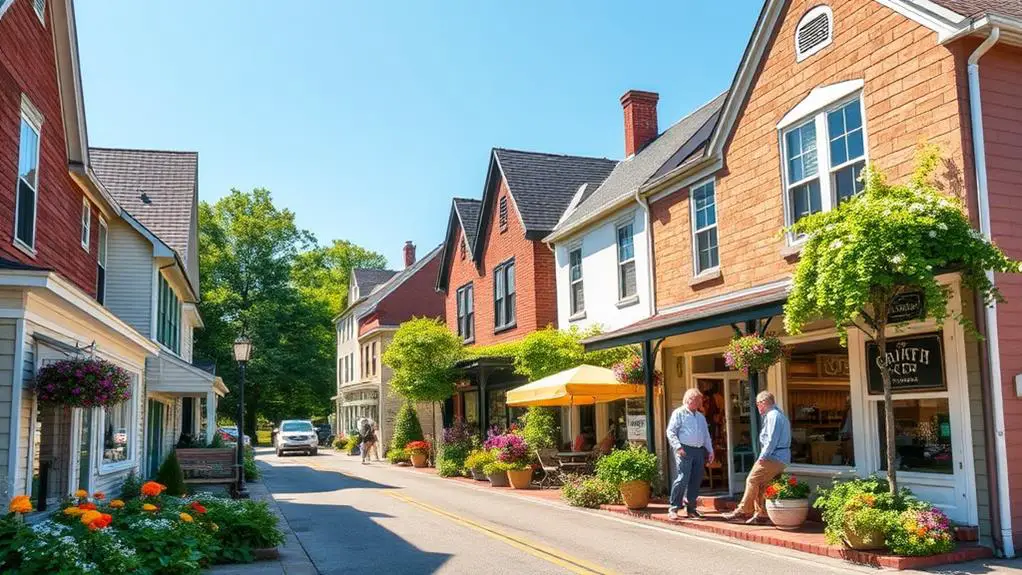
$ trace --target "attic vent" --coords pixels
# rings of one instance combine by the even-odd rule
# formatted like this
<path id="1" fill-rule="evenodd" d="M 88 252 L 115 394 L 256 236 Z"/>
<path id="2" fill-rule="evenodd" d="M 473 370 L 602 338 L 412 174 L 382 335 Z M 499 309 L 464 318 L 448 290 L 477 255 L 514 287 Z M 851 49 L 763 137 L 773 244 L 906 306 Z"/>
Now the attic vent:
<path id="1" fill-rule="evenodd" d="M 501 231 L 505 231 L 507 229 L 508 219 L 507 195 L 500 197 L 499 204 L 499 226 Z"/>
<path id="2" fill-rule="evenodd" d="M 826 6 L 817 6 L 806 13 L 800 21 L 796 30 L 796 59 L 800 62 L 826 47 L 833 41 L 833 14 L 830 8 Z"/>
<path id="3" fill-rule="evenodd" d="M 141 192 L 140 197 L 141 201 L 145 204 L 150 204 L 152 203 L 151 199 L 145 192 Z"/>

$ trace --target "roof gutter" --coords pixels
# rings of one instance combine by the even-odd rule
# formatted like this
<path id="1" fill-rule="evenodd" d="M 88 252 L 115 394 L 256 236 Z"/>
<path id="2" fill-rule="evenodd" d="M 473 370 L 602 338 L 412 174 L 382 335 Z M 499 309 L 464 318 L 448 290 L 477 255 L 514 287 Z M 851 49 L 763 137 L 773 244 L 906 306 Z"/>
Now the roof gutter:
<path id="1" fill-rule="evenodd" d="M 1005 432 L 1004 403 L 1000 357 L 996 301 L 984 306 L 986 352 L 989 365 L 989 383 L 993 415 L 993 439 L 996 450 L 996 487 L 998 524 L 1000 528 L 1001 549 L 1005 557 L 1014 557 L 1015 553 L 1013 541 L 1011 506 L 1007 463 L 1008 459 Z M 992 229 L 990 217 L 989 194 L 979 70 L 979 60 L 999 41 L 1001 32 L 1000 27 L 994 26 L 987 37 L 969 57 L 967 70 L 971 127 L 977 185 L 977 195 L 980 231 L 987 240 L 992 240 Z M 985 273 L 992 284 L 995 279 L 994 273 L 989 270 Z"/>

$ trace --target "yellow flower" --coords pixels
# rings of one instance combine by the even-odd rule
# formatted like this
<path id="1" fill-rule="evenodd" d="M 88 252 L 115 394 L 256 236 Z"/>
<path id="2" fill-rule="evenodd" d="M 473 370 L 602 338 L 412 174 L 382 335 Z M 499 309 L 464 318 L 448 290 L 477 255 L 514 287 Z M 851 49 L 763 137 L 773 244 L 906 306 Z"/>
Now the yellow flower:
<path id="1" fill-rule="evenodd" d="M 192 516 L 187 513 L 183 512 L 182 511 L 179 515 L 180 519 L 185 522 L 190 523 L 194 520 Z"/>
<path id="2" fill-rule="evenodd" d="M 118 509 L 122 508 L 125 506 L 125 502 L 122 500 L 118 499 L 114 499 L 109 504 L 111 508 Z"/>
<path id="3" fill-rule="evenodd" d="M 217 532 L 219 529 L 219 528 L 218 524 L 214 523 L 212 523 L 210 524 L 210 528 L 213 532 Z"/>
<path id="4" fill-rule="evenodd" d="M 79 489 L 75 492 L 74 496 L 78 498 L 84 498 L 88 497 L 88 492 L 83 489 Z"/>
<path id="5" fill-rule="evenodd" d="M 64 514 L 70 516 L 77 516 L 82 515 L 85 511 L 76 506 L 72 506 L 64 509 Z"/>
<path id="6" fill-rule="evenodd" d="M 158 509 L 155 505 L 147 503 L 142 506 L 142 510 L 148 512 L 154 512 Z"/>
<path id="7" fill-rule="evenodd" d="M 93 522 L 93 521 L 102 517 L 102 513 L 94 510 L 90 510 L 83 513 L 80 519 L 81 523 L 88 525 Z"/>
<path id="8" fill-rule="evenodd" d="M 28 513 L 32 511 L 32 504 L 28 495 L 18 495 L 11 500 L 9 506 L 9 511 L 15 513 Z"/>

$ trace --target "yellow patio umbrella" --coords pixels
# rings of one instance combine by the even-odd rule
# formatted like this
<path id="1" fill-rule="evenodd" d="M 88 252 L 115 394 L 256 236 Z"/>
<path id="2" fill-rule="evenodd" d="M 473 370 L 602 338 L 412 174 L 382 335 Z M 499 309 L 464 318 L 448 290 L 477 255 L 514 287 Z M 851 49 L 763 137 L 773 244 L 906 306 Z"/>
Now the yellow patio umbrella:
<path id="1" fill-rule="evenodd" d="M 626 398 L 644 397 L 644 386 L 619 382 L 611 369 L 583 364 L 508 391 L 506 397 L 507 404 L 511 406 L 538 406 L 551 407 L 581 405 L 610 402 Z"/>

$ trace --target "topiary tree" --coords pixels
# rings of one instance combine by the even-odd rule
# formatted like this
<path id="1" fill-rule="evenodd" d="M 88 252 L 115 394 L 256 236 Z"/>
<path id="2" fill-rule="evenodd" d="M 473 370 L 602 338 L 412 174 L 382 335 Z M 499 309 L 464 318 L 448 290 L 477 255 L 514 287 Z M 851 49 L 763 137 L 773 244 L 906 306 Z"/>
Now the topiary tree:
<path id="1" fill-rule="evenodd" d="M 390 447 L 391 450 L 403 450 L 407 444 L 413 441 L 420 441 L 424 439 L 422 428 L 415 410 L 410 401 L 404 403 L 398 412 L 396 419 Z"/>
<path id="2" fill-rule="evenodd" d="M 166 493 L 175 496 L 183 496 L 187 494 L 187 488 L 185 484 L 183 472 L 177 459 L 175 450 L 171 450 L 169 454 L 161 465 L 157 472 L 156 481 L 166 486 Z"/>
<path id="3" fill-rule="evenodd" d="M 1020 272 L 1020 263 L 1011 260 L 971 226 L 960 201 L 943 193 L 931 179 L 940 159 L 936 146 L 921 147 L 915 172 L 907 184 L 890 185 L 882 173 L 867 168 L 864 176 L 865 188 L 861 194 L 841 203 L 836 209 L 802 218 L 788 231 L 807 237 L 795 272 L 792 290 L 785 307 L 785 329 L 795 335 L 809 322 L 822 317 L 834 319 L 843 344 L 847 344 L 847 327 L 856 327 L 885 354 L 887 349 L 887 329 L 893 325 L 890 313 L 893 300 L 905 292 L 923 292 L 924 316 L 934 318 L 939 326 L 948 318 L 949 288 L 937 280 L 938 273 L 959 272 L 963 286 L 974 290 L 986 303 L 1002 299 L 986 272 Z M 897 493 L 895 461 L 894 418 L 890 366 L 881 360 L 878 366 L 883 381 L 887 467 L 891 494 Z M 974 332 L 972 324 L 958 313 L 953 319 Z"/>

